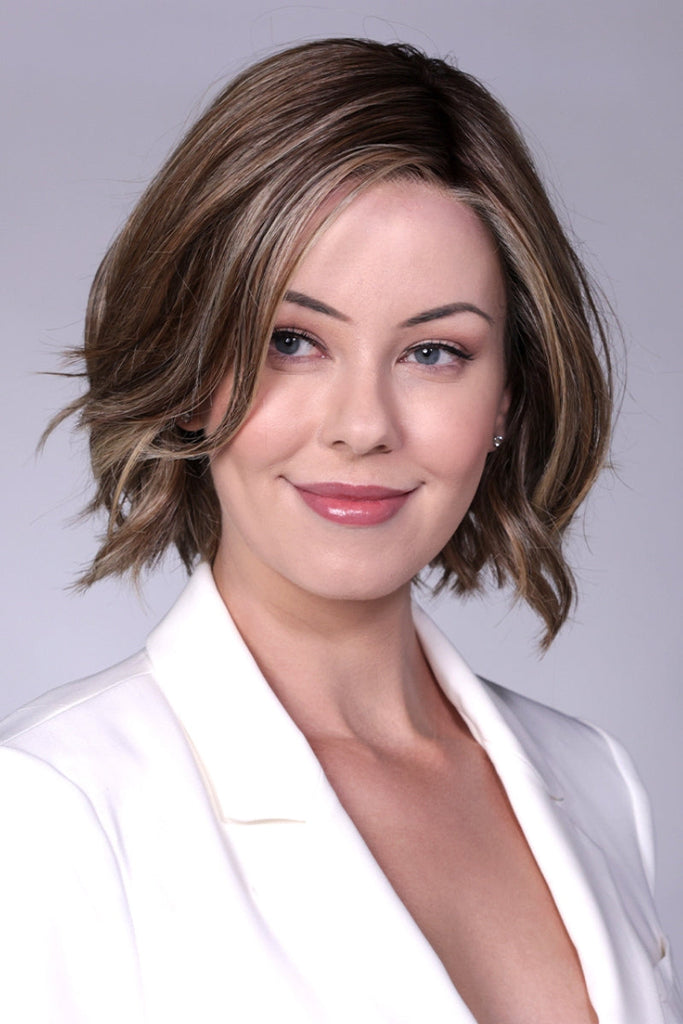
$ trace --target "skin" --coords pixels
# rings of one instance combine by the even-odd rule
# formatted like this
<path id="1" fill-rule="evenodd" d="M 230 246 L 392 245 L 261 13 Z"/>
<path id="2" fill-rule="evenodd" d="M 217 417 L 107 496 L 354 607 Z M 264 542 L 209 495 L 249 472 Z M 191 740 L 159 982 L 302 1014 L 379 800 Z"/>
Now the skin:
<path id="1" fill-rule="evenodd" d="M 458 525 L 472 500 L 495 434 L 503 434 L 508 401 L 504 354 L 505 290 L 492 242 L 475 214 L 434 187 L 389 183 L 372 189 L 350 205 L 314 245 L 289 283 L 289 291 L 315 298 L 346 317 L 344 321 L 288 301 L 282 304 L 275 327 L 309 336 L 294 356 L 282 357 L 272 347 L 252 412 L 231 444 L 213 459 L 212 473 L 222 512 L 222 535 L 213 573 L 231 612 L 250 635 L 258 635 L 263 616 L 283 627 L 283 636 L 302 633 L 316 644 L 321 672 L 311 672 L 313 695 L 302 681 L 292 699 L 304 709 L 325 702 L 328 728 L 334 715 L 339 729 L 377 729 L 395 737 L 398 729 L 412 731 L 423 712 L 425 694 L 412 695 L 419 654 L 410 619 L 410 580 L 439 552 Z M 414 489 L 403 509 L 387 523 L 371 528 L 349 528 L 323 520 L 306 506 L 292 484 L 312 481 L 334 481 Z M 344 669 L 337 653 L 345 638 L 358 653 L 363 681 L 369 668 L 378 682 L 377 693 L 349 681 L 358 674 L 354 665 Z M 488 316 L 464 311 L 408 328 L 400 326 L 418 314 L 455 302 L 469 302 Z M 428 342 L 454 348 L 470 359 L 443 350 L 437 365 L 421 365 L 412 350 Z M 210 432 L 222 420 L 232 383 L 228 379 L 216 395 L 204 425 Z M 385 665 L 390 647 L 392 671 L 373 671 Z M 327 679 L 323 697 L 318 679 Z"/>
<path id="2" fill-rule="evenodd" d="M 222 536 L 213 570 L 220 593 L 274 691 L 311 744 L 337 794 L 383 870 L 439 956 L 480 1023 L 595 1022 L 575 952 L 488 759 L 436 685 L 413 628 L 410 607 L 411 580 L 444 546 L 470 506 L 496 434 L 504 434 L 509 401 L 504 353 L 505 289 L 494 243 L 473 211 L 435 186 L 403 182 L 373 186 L 345 208 L 311 248 L 290 281 L 252 411 L 232 442 L 213 458 L 212 473 L 222 512 Z M 390 487 L 409 494 L 401 509 L 384 523 L 353 527 L 321 517 L 302 498 L 297 484 L 329 481 Z M 218 426 L 227 406 L 232 381 L 226 379 L 201 422 L 209 432 Z M 454 892 L 453 878 L 468 880 Z"/>

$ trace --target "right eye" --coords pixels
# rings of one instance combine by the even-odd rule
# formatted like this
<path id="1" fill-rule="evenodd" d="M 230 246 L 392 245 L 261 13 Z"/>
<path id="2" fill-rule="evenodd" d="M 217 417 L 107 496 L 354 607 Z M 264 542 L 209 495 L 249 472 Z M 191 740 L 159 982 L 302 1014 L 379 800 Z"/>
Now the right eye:
<path id="1" fill-rule="evenodd" d="M 268 361 L 271 367 L 284 369 L 298 367 L 304 368 L 312 360 L 323 358 L 323 352 L 319 344 L 302 331 L 291 328 L 277 328 L 272 334 L 268 348 Z"/>
<path id="2" fill-rule="evenodd" d="M 300 331 L 289 329 L 276 329 L 271 338 L 269 349 L 270 356 L 279 360 L 288 359 L 304 359 L 321 353 L 315 342 L 305 334 Z"/>

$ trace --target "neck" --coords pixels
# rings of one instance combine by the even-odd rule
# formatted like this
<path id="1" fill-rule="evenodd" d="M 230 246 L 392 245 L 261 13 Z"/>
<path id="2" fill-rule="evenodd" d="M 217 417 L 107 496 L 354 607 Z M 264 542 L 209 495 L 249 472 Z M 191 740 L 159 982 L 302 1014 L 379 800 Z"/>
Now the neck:
<path id="1" fill-rule="evenodd" d="M 328 737 L 355 739 L 377 746 L 407 744 L 417 737 L 436 737 L 443 719 L 445 699 L 433 679 L 413 626 L 409 583 L 387 596 L 370 600 L 337 600 L 305 592 L 283 578 L 260 580 L 257 574 L 239 572 L 220 551 L 213 568 L 217 586 L 240 632 L 276 695 L 309 740 Z"/>

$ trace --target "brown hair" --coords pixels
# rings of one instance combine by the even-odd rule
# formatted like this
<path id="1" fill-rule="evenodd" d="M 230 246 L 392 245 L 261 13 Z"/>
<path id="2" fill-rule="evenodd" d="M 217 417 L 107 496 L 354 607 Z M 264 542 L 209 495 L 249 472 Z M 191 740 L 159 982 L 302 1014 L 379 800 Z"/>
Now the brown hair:
<path id="1" fill-rule="evenodd" d="M 379 180 L 407 176 L 443 185 L 476 210 L 497 242 L 508 291 L 507 355 L 511 403 L 504 445 L 489 456 L 477 494 L 463 522 L 434 563 L 442 570 L 441 583 L 462 594 L 478 587 L 487 568 L 499 587 L 507 582 L 543 617 L 548 644 L 569 614 L 575 585 L 562 553 L 562 535 L 604 462 L 611 414 L 610 376 L 604 323 L 587 276 L 553 210 L 522 139 L 505 110 L 476 79 L 409 46 L 354 39 L 333 39 L 308 43 L 271 56 L 243 72 L 221 92 L 152 181 L 101 264 L 91 290 L 82 352 L 89 388 L 54 420 L 76 412 L 89 437 L 96 492 L 87 511 L 106 509 L 110 518 L 103 542 L 82 583 L 152 565 L 174 544 L 189 571 L 197 556 L 212 559 L 219 541 L 220 517 L 208 457 L 234 435 L 250 407 L 276 310 L 290 275 L 313 237 L 312 219 L 323 201 L 342 184 L 352 195 Z M 180 419 L 203 406 L 231 368 L 235 374 L 232 399 L 222 424 L 211 436 L 181 430 Z"/>

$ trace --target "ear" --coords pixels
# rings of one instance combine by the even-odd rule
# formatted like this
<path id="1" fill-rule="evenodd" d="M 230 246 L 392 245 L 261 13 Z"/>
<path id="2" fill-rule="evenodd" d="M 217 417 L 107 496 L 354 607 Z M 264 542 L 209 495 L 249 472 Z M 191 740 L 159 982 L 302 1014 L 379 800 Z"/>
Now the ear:
<path id="1" fill-rule="evenodd" d="M 195 413 L 187 414 L 177 418 L 176 423 L 177 427 L 182 431 L 190 433 L 194 433 L 204 429 L 205 421 L 205 416 L 196 411 Z"/>
<path id="2" fill-rule="evenodd" d="M 494 424 L 493 436 L 504 437 L 506 432 L 508 414 L 511 402 L 511 391 L 508 386 L 503 391 Z M 494 451 L 498 447 L 492 444 L 489 451 Z"/>
<path id="3" fill-rule="evenodd" d="M 232 372 L 228 372 L 212 394 L 190 412 L 177 418 L 176 424 L 179 429 L 188 433 L 203 431 L 207 434 L 211 434 L 221 423 L 228 408 L 232 395 L 234 377 Z"/>
<path id="4" fill-rule="evenodd" d="M 176 426 L 183 432 L 190 433 L 194 433 L 206 430 L 212 407 L 212 401 L 208 399 L 192 411 L 178 417 L 176 421 Z"/>

